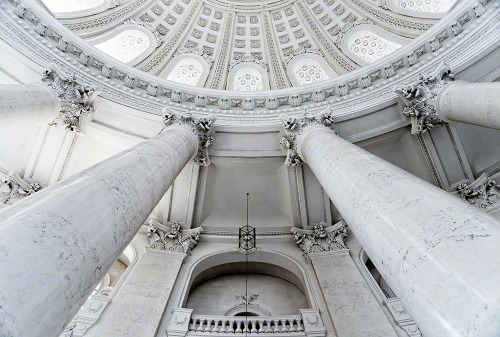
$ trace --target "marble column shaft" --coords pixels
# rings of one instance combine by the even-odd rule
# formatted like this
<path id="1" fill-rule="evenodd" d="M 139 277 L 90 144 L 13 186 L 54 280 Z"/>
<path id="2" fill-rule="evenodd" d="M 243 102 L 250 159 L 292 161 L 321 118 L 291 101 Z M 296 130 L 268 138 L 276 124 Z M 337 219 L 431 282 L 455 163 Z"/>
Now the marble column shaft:
<path id="1" fill-rule="evenodd" d="M 485 212 L 340 138 L 331 130 L 322 126 L 311 126 L 298 139 L 298 153 L 309 166 L 375 265 L 411 314 L 424 335 L 444 337 L 500 337 L 500 221 Z"/>
<path id="2" fill-rule="evenodd" d="M 28 85 L 0 85 L 0 129 L 6 128 L 27 126 L 33 124 L 45 122 L 58 114 L 60 109 L 60 102 L 56 92 L 47 86 L 40 84 L 30 84 Z"/>
<path id="3" fill-rule="evenodd" d="M 500 129 L 500 82 L 482 83 L 469 83 L 462 81 L 458 81 L 447 85 L 439 93 L 437 99 L 437 113 L 440 118 L 448 122 L 452 121 L 472 124 L 489 128 Z"/>
<path id="4" fill-rule="evenodd" d="M 196 152 L 198 147 L 198 139 L 190 128 L 175 124 L 165 129 L 163 133 L 118 154 L 62 182 L 55 184 L 0 211 L 0 335 L 7 337 L 39 337 L 57 336 L 76 313 L 115 260 L 127 246 L 179 173 Z"/>

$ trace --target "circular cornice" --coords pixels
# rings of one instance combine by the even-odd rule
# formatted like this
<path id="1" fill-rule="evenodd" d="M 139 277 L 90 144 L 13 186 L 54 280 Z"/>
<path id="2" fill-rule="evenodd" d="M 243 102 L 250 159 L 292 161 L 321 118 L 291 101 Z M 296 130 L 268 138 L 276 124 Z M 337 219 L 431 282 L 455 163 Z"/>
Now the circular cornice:
<path id="1" fill-rule="evenodd" d="M 500 3 L 491 1 L 485 13 L 480 4 L 462 1 L 444 18 L 422 35 L 390 55 L 372 64 L 333 79 L 299 87 L 268 91 L 249 92 L 245 93 L 188 86 L 164 80 L 121 63 L 91 46 L 72 33 L 36 3 L 23 1 L 15 8 L 3 2 L 0 16 L 2 33 L 5 40 L 38 64 L 45 66 L 53 62 L 63 71 L 74 74 L 80 83 L 102 89 L 102 97 L 129 107 L 160 115 L 166 104 L 177 110 L 189 110 L 200 115 L 217 114 L 220 121 L 231 123 L 277 123 L 276 119 L 280 114 L 299 115 L 305 110 L 314 111 L 330 106 L 335 107 L 335 117 L 339 118 L 395 99 L 396 95 L 392 91 L 393 86 L 416 80 L 421 75 L 432 71 L 443 60 L 453 67 L 460 66 L 477 56 L 479 51 L 497 43 L 498 20 Z"/>

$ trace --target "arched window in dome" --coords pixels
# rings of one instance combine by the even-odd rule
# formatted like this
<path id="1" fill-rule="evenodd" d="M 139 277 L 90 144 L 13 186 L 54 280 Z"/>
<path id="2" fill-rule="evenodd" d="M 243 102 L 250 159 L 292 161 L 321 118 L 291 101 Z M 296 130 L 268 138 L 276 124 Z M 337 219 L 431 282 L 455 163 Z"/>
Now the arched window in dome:
<path id="1" fill-rule="evenodd" d="M 324 71 L 322 67 L 316 60 L 307 58 L 298 61 L 294 64 L 293 71 L 294 75 L 297 80 L 299 85 L 304 85 L 326 80 L 329 78 L 325 71 Z"/>
<path id="2" fill-rule="evenodd" d="M 192 57 L 188 57 L 180 60 L 177 63 L 174 68 L 170 73 L 167 78 L 169 80 L 180 83 L 195 86 L 198 84 L 200 79 L 203 72 L 203 67 L 199 60 Z"/>
<path id="3" fill-rule="evenodd" d="M 235 75 L 234 74 L 233 90 L 238 91 L 253 91 L 262 90 L 263 88 L 261 75 L 256 69 L 248 67 L 244 67 L 237 71 Z"/>
<path id="4" fill-rule="evenodd" d="M 106 9 L 114 7 L 129 1 L 131 0 L 59 0 L 42 0 L 46 7 L 58 18 L 74 18 L 83 17 L 100 13 L 106 10 Z"/>
<path id="5" fill-rule="evenodd" d="M 209 73 L 210 67 L 209 61 L 206 57 L 202 57 L 203 53 L 193 50 L 195 51 L 187 51 L 175 55 L 171 62 L 163 69 L 159 76 L 178 83 L 195 86 L 203 86 L 205 83 Z"/>
<path id="6" fill-rule="evenodd" d="M 342 37 L 341 46 L 342 51 L 357 63 L 361 65 L 364 65 L 372 63 L 390 54 L 403 46 L 407 42 L 406 39 L 400 37 L 382 30 L 377 27 L 370 25 L 361 25 L 350 30 Z"/>
<path id="7" fill-rule="evenodd" d="M 451 9 L 455 4 L 458 0 L 388 0 L 385 5 L 391 10 L 398 13 L 405 15 L 418 17 L 431 18 L 437 18 L 441 17 Z"/>
<path id="8" fill-rule="evenodd" d="M 98 49 L 120 61 L 131 65 L 135 65 L 144 59 L 153 52 L 156 47 L 154 35 L 146 28 L 138 25 L 123 25 L 109 33 L 89 41 Z"/>
<path id="9" fill-rule="evenodd" d="M 295 54 L 289 61 L 286 66 L 288 74 L 293 86 L 300 86 L 315 83 L 333 78 L 337 75 L 328 64 L 319 51 L 314 52 L 311 50 L 306 50 L 300 49 L 294 52 Z"/>
<path id="10" fill-rule="evenodd" d="M 269 81 L 265 64 L 262 65 L 252 61 L 243 61 L 239 60 L 231 65 L 230 66 L 230 71 L 228 79 L 228 84 L 227 88 L 230 90 L 239 91 L 251 91 L 270 90 Z"/>

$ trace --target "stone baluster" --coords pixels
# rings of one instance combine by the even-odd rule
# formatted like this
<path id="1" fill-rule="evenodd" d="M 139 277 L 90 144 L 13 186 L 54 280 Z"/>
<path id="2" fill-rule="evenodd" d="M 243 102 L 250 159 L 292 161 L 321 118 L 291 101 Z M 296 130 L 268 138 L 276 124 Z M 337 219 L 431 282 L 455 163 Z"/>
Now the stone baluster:
<path id="1" fill-rule="evenodd" d="M 109 268 L 130 242 L 174 180 L 191 158 L 207 165 L 206 148 L 213 119 L 196 120 L 190 116 L 176 117 L 170 114 L 166 118 L 167 126 L 159 136 L 143 142 L 64 181 L 48 187 L 0 211 L 0 290 L 2 323 L 0 330 L 1 336 L 57 336 L 77 312 Z"/>
<path id="2" fill-rule="evenodd" d="M 60 102 L 57 94 L 54 90 L 43 84 L 15 85 L 0 85 L 0 129 L 16 127 L 22 127 L 45 122 L 56 117 L 60 109 Z"/>
<path id="3" fill-rule="evenodd" d="M 500 221 L 483 211 L 340 138 L 333 130 L 333 114 L 328 111 L 313 117 L 283 120 L 288 136 L 281 142 L 289 148 L 288 164 L 307 163 L 377 268 L 415 320 L 424 335 L 445 337 L 450 336 L 491 337 L 500 336 L 500 274 L 500 256 L 499 252 L 500 232 Z"/>
<path id="4" fill-rule="evenodd" d="M 280 333 L 282 332 L 282 328 L 280 326 L 280 321 L 279 319 L 275 319 L 273 320 L 274 324 L 274 328 L 273 333 Z"/>
<path id="5" fill-rule="evenodd" d="M 259 319 L 258 322 L 259 327 L 258 329 L 258 333 L 263 333 L 265 332 L 264 327 L 264 323 L 265 321 L 261 319 Z"/>
<path id="6" fill-rule="evenodd" d="M 290 327 L 289 331 L 292 332 L 297 332 L 296 320 L 294 319 L 290 319 L 289 321 Z"/>
<path id="7" fill-rule="evenodd" d="M 267 319 L 266 322 L 266 326 L 265 333 L 273 333 L 272 325 L 272 321 L 269 319 Z"/>
<path id="8" fill-rule="evenodd" d="M 303 320 L 299 319 L 296 321 L 297 325 L 297 332 L 303 332 L 304 330 L 303 326 L 302 321 Z"/>
<path id="9" fill-rule="evenodd" d="M 420 134 L 437 125 L 441 125 L 452 122 L 461 122 L 500 130 L 500 83 L 496 82 L 490 83 L 468 83 L 464 81 L 454 81 L 454 76 L 449 67 L 442 63 L 430 76 L 421 76 L 418 81 L 409 85 L 395 87 L 395 91 L 400 97 L 403 102 L 403 114 L 411 118 L 412 126 L 412 134 Z"/>
<path id="10" fill-rule="evenodd" d="M 253 319 L 252 318 L 249 322 L 251 323 L 251 326 L 250 333 L 257 333 L 258 329 L 257 331 L 257 320 Z"/>

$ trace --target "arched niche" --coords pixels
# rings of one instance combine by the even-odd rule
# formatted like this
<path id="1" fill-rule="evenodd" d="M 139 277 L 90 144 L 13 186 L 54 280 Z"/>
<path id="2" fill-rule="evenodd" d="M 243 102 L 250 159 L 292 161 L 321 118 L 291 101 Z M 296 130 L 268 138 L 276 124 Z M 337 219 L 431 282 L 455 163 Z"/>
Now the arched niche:
<path id="1" fill-rule="evenodd" d="M 388 9 L 392 11 L 403 15 L 424 18 L 441 18 L 456 4 L 458 0 L 386 0 L 386 5 Z"/>
<path id="2" fill-rule="evenodd" d="M 210 68 L 209 63 L 201 56 L 193 53 L 177 54 L 168 65 L 168 66 L 163 69 L 159 75 L 161 77 L 174 82 L 195 86 L 204 86 L 209 74 Z"/>
<path id="3" fill-rule="evenodd" d="M 44 5 L 53 13 L 55 17 L 63 19 L 78 18 L 98 14 L 105 11 L 110 8 L 112 8 L 130 1 L 131 0 L 43 0 Z"/>
<path id="4" fill-rule="evenodd" d="M 252 91 L 269 90 L 270 88 L 268 75 L 266 69 L 260 65 L 254 62 L 242 62 L 232 67 L 229 73 L 227 85 L 227 90 L 242 91 Z"/>
<path id="5" fill-rule="evenodd" d="M 386 31 L 376 26 L 368 24 L 362 24 L 349 29 L 343 36 L 340 43 L 340 46 L 343 52 L 355 62 L 361 65 L 366 65 L 374 62 L 390 54 L 409 42 L 409 40 Z"/>
<path id="6" fill-rule="evenodd" d="M 287 67 L 287 72 L 293 86 L 300 86 L 320 82 L 338 76 L 328 64 L 322 56 L 310 53 L 306 53 L 293 57 L 288 63 Z"/>
<path id="7" fill-rule="evenodd" d="M 93 46 L 114 58 L 124 63 L 134 66 L 150 55 L 157 47 L 155 35 L 147 28 L 137 24 L 126 24 L 118 27 L 109 32 L 88 40 Z"/>
<path id="8" fill-rule="evenodd" d="M 189 296 L 191 290 L 209 280 L 225 275 L 244 272 L 246 267 L 248 272 L 258 273 L 278 277 L 291 283 L 302 291 L 306 299 L 308 308 L 317 308 L 317 303 L 312 290 L 311 282 L 308 275 L 302 266 L 298 262 L 287 256 L 281 253 L 267 250 L 260 250 L 248 255 L 248 264 L 245 268 L 246 256 L 238 253 L 233 250 L 229 250 L 212 254 L 199 259 L 190 266 L 188 273 L 188 281 L 184 284 L 178 307 L 186 307 Z M 233 314 L 239 313 L 238 309 L 234 309 Z"/>

